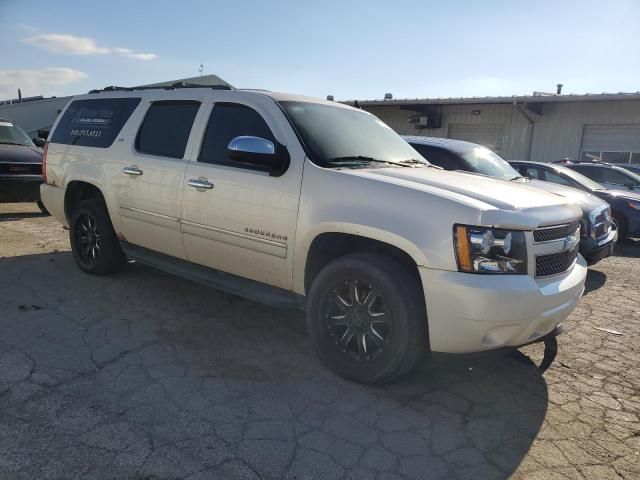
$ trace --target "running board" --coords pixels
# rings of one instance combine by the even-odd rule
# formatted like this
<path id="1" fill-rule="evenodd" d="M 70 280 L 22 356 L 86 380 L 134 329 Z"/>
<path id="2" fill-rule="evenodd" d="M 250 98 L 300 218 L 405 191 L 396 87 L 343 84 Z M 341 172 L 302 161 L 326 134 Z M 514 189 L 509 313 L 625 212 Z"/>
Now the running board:
<path id="1" fill-rule="evenodd" d="M 304 303 L 304 297 L 285 290 L 197 264 L 160 253 L 122 241 L 120 244 L 127 257 L 138 262 L 174 275 L 194 281 L 244 298 L 280 308 L 294 308 L 303 309 Z"/>

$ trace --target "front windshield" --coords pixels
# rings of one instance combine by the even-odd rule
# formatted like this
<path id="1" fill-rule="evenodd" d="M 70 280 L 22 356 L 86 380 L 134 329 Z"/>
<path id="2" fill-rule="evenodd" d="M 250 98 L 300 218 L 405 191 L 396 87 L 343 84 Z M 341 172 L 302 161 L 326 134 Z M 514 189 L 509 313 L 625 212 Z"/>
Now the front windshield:
<path id="1" fill-rule="evenodd" d="M 429 164 L 425 159 L 389 127 L 376 117 L 365 112 L 341 107 L 306 102 L 282 101 L 281 105 L 306 146 L 313 161 L 323 167 L 351 167 L 364 164 L 370 166 L 371 161 L 425 165 Z"/>
<path id="2" fill-rule="evenodd" d="M 27 134 L 19 127 L 11 122 L 4 120 L 0 120 L 0 144 L 12 144 L 29 146 L 33 146 L 33 143 Z"/>
<path id="3" fill-rule="evenodd" d="M 569 168 L 560 166 L 555 166 L 559 173 L 562 173 L 575 181 L 591 190 L 599 190 L 606 189 L 602 185 L 579 173 Z"/>
<path id="4" fill-rule="evenodd" d="M 505 180 L 520 178 L 520 174 L 501 157 L 489 149 L 481 146 L 477 146 L 458 153 L 468 165 L 470 171 Z"/>

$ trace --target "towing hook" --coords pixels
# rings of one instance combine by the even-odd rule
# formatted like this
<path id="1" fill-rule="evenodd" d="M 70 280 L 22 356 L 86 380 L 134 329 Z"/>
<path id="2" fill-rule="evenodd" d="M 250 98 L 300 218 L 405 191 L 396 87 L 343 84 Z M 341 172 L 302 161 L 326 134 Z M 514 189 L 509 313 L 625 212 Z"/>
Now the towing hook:
<path id="1" fill-rule="evenodd" d="M 545 372 L 549 368 L 553 362 L 557 354 L 558 349 L 556 335 L 545 337 L 544 342 L 545 347 L 543 360 L 538 368 L 541 372 Z"/>

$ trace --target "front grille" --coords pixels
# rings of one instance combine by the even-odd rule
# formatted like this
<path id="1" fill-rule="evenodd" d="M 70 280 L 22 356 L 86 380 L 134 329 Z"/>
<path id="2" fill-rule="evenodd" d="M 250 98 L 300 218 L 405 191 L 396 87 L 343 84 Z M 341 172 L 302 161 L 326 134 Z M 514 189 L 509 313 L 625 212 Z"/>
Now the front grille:
<path id="1" fill-rule="evenodd" d="M 609 227 L 609 222 L 606 210 L 603 210 L 600 214 L 596 216 L 595 221 L 595 225 L 594 229 L 596 241 L 603 237 L 608 233 Z"/>
<path id="2" fill-rule="evenodd" d="M 42 164 L 20 163 L 0 163 L 0 174 L 5 175 L 42 175 Z"/>
<path id="3" fill-rule="evenodd" d="M 573 264 L 577 256 L 578 249 L 573 249 L 575 250 L 545 255 L 536 256 L 536 277 L 543 277 L 558 274 L 567 271 Z"/>
<path id="4" fill-rule="evenodd" d="M 562 239 L 574 234 L 580 225 L 580 221 L 577 220 L 568 224 L 556 226 L 541 228 L 534 231 L 534 241 L 538 243 Z"/>

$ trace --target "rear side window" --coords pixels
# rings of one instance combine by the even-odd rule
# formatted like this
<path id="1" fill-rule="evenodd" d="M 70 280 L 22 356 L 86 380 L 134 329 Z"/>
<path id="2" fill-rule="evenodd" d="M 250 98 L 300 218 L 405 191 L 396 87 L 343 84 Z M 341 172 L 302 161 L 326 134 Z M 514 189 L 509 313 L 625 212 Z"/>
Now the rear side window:
<path id="1" fill-rule="evenodd" d="M 174 158 L 183 158 L 187 143 L 200 102 L 192 101 L 158 101 L 151 104 L 138 133 L 136 140 L 136 150 L 141 153 Z"/>
<path id="2" fill-rule="evenodd" d="M 267 124 L 260 114 L 250 107 L 241 104 L 227 103 L 216 103 L 211 114 L 205 133 L 198 161 L 206 163 L 224 164 L 234 166 L 251 168 L 251 165 L 241 164 L 229 157 L 227 149 L 229 142 L 237 136 L 254 136 L 263 138 L 277 143 Z"/>
<path id="3" fill-rule="evenodd" d="M 72 102 L 64 113 L 51 137 L 49 142 L 62 144 L 104 148 L 110 147 L 124 125 L 140 102 L 140 98 L 110 98 L 104 99 L 77 100 Z"/>

